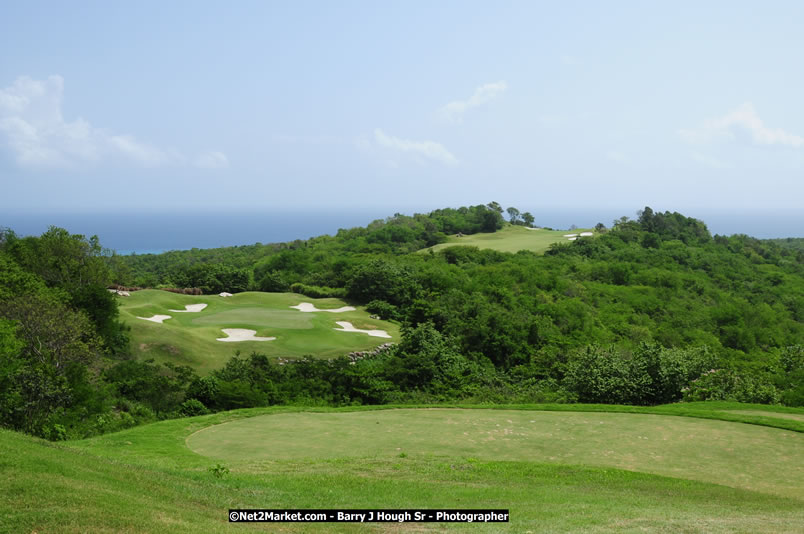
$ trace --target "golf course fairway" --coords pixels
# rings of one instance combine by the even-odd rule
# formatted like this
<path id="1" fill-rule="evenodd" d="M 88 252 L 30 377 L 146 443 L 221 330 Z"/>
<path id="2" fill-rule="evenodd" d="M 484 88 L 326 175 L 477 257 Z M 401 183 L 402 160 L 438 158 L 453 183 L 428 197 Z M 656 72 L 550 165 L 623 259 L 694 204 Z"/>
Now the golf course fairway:
<path id="1" fill-rule="evenodd" d="M 452 235 L 447 237 L 447 241 L 424 249 L 419 252 L 426 252 L 431 250 L 435 252 L 454 246 L 473 246 L 483 249 L 490 249 L 505 252 L 515 253 L 521 250 L 525 250 L 537 253 L 543 253 L 554 243 L 568 243 L 571 239 L 565 236 L 572 236 L 577 239 L 581 232 L 590 232 L 590 229 L 566 230 L 549 230 L 541 228 L 527 228 L 523 226 L 506 224 L 501 230 L 490 233 L 477 233 L 459 237 Z"/>
<path id="2" fill-rule="evenodd" d="M 348 307 L 342 300 L 329 298 L 316 299 L 293 293 L 244 292 L 226 298 L 216 295 L 186 295 L 157 290 L 132 291 L 130 297 L 119 297 L 121 319 L 130 327 L 131 353 L 141 359 L 153 358 L 157 360 L 190 366 L 202 374 L 221 367 L 237 350 L 246 355 L 256 351 L 271 357 L 294 358 L 306 357 L 329 358 L 346 355 L 350 352 L 370 350 L 384 343 L 399 341 L 399 326 L 391 322 L 373 319 L 361 308 Z M 271 340 L 247 340 L 235 342 L 221 342 L 228 337 L 224 330 L 251 331 L 258 338 L 276 338 Z M 348 321 L 355 329 L 384 331 L 388 337 L 375 337 L 362 332 L 344 331 L 338 322 Z M 310 304 L 318 311 L 302 311 L 294 307 L 304 303 Z M 199 312 L 183 311 L 187 306 L 199 308 L 206 304 Z M 157 323 L 150 319 L 155 316 L 162 321 Z"/>

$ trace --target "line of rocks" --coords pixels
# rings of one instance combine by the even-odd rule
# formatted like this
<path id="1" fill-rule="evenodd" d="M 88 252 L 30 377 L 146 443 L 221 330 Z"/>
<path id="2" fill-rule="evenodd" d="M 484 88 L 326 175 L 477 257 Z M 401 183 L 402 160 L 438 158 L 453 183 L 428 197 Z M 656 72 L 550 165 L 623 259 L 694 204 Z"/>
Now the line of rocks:
<path id="1" fill-rule="evenodd" d="M 367 358 L 376 356 L 390 350 L 391 347 L 396 344 L 389 342 L 378 346 L 371 350 L 365 351 L 358 351 L 347 354 L 347 358 L 350 360 L 349 364 L 353 364 L 360 360 Z M 297 359 L 278 357 L 277 362 L 278 365 L 283 365 L 297 362 Z"/>
<path id="2" fill-rule="evenodd" d="M 358 351 L 347 354 L 347 356 L 351 361 L 351 363 L 370 357 L 376 356 L 383 353 L 388 351 L 395 343 L 388 342 L 378 346 L 371 350 L 367 351 Z"/>

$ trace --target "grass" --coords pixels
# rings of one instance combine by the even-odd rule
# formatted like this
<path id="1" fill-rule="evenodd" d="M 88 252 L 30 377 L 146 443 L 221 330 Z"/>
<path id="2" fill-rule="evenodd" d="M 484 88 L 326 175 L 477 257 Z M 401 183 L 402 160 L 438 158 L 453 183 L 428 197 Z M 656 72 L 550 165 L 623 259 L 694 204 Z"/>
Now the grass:
<path id="1" fill-rule="evenodd" d="M 447 242 L 424 249 L 419 252 L 425 252 L 430 250 L 437 251 L 453 246 L 475 246 L 482 249 L 491 249 L 503 252 L 517 252 L 521 250 L 526 250 L 538 253 L 542 253 L 547 250 L 552 243 L 559 242 L 568 242 L 568 238 L 564 237 L 565 234 L 577 234 L 584 231 L 592 231 L 587 229 L 581 229 L 569 231 L 557 231 L 541 229 L 529 229 L 522 226 L 506 224 L 501 230 L 493 233 L 478 233 L 461 237 L 449 236 Z"/>
<path id="2" fill-rule="evenodd" d="M 804 530 L 804 498 L 800 482 L 804 434 L 771 427 L 777 421 L 799 424 L 778 414 L 804 415 L 804 411 L 727 403 L 695 403 L 649 408 L 665 415 L 629 414 L 617 407 L 573 405 L 560 408 L 540 405 L 453 409 L 333 408 L 310 409 L 279 407 L 245 410 L 162 422 L 78 442 L 52 444 L 6 431 L 0 433 L 0 532 L 232 532 L 236 531 L 306 532 L 799 532 Z M 510 524 L 349 524 L 227 524 L 226 510 L 236 508 L 510 508 Z M 230 469 L 230 474 L 218 479 L 208 469 L 220 463 Z M 204 442 L 220 446 L 212 456 L 197 454 Z M 766 424 L 734 411 L 761 411 Z M 232 456 L 224 441 L 250 446 Z M 715 420 L 721 417 L 744 418 L 752 424 Z M 613 465 L 603 452 L 612 450 L 619 460 Z M 471 445 L 468 437 L 496 438 Z M 670 477 L 654 473 L 676 468 Z M 673 416 L 697 412 L 698 418 Z"/>
<path id="3" fill-rule="evenodd" d="M 294 460 L 393 457 L 403 452 L 411 456 L 447 456 L 485 460 L 529 461 L 617 468 L 713 483 L 804 499 L 804 439 L 797 433 L 765 427 L 689 418 L 643 414 L 538 412 L 517 410 L 401 409 L 382 412 L 299 413 L 265 415 L 209 427 L 190 436 L 186 444 L 194 452 L 235 466 L 268 460 Z"/>
<path id="4" fill-rule="evenodd" d="M 274 357 L 298 358 L 304 356 L 327 358 L 343 355 L 350 352 L 368 350 L 386 342 L 399 340 L 399 326 L 390 322 L 370 319 L 369 314 L 360 308 L 355 311 L 339 313 L 304 313 L 289 307 L 304 302 L 312 302 L 320 309 L 338 308 L 346 304 L 338 299 L 315 299 L 292 293 L 274 293 L 246 292 L 225 298 L 215 295 L 193 296 L 154 290 L 133 291 L 130 297 L 121 297 L 120 315 L 123 321 L 131 327 L 131 351 L 135 356 L 191 366 L 203 374 L 220 367 L 239 349 L 244 355 L 256 351 Z M 275 341 L 249 341 L 234 343 L 220 342 L 216 339 L 224 337 L 223 328 L 242 328 L 255 330 L 258 337 L 277 337 Z M 385 330 L 392 338 L 371 337 L 361 333 L 337 332 L 335 321 L 350 321 L 356 328 Z M 167 311 L 171 309 L 183 310 L 186 304 L 208 304 L 203 311 L 196 313 L 179 313 Z M 169 314 L 172 318 L 159 324 L 137 318 Z"/>

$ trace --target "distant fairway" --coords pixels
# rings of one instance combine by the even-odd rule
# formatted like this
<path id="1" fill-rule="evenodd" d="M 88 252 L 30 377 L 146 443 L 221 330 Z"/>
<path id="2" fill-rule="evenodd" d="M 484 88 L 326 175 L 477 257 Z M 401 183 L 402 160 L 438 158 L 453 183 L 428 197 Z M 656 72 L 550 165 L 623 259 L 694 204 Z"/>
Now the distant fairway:
<path id="1" fill-rule="evenodd" d="M 398 456 L 402 451 L 408 455 L 443 456 L 502 461 L 528 461 L 610 467 L 722 484 L 733 487 L 804 499 L 804 437 L 800 433 L 736 423 L 657 415 L 604 413 L 566 413 L 529 411 L 437 409 L 415 410 L 400 409 L 371 412 L 283 414 L 261 416 L 210 427 L 193 434 L 186 443 L 196 453 L 231 463 L 255 462 L 267 460 L 295 460 Z"/>
<path id="2" fill-rule="evenodd" d="M 421 252 L 426 252 L 430 250 L 437 251 L 453 246 L 475 246 L 482 249 L 491 249 L 503 252 L 517 252 L 521 250 L 526 250 L 538 253 L 542 253 L 547 250 L 552 243 L 559 242 L 566 243 L 570 241 L 564 235 L 591 231 L 584 229 L 565 231 L 556 231 L 540 229 L 529 229 L 522 226 L 508 224 L 498 232 L 467 235 L 462 237 L 448 236 L 448 241 L 422 250 Z"/>
<path id="3" fill-rule="evenodd" d="M 370 319 L 368 313 L 360 309 L 337 313 L 318 312 L 306 313 L 290 307 L 303 302 L 313 303 L 318 309 L 337 309 L 347 304 L 338 299 L 315 299 L 292 293 L 273 293 L 247 292 L 224 298 L 217 295 L 191 296 L 155 290 L 133 291 L 130 297 L 120 297 L 121 318 L 131 327 L 131 350 L 136 356 L 192 366 L 203 374 L 221 366 L 239 349 L 245 356 L 255 351 L 271 356 L 296 358 L 308 355 L 321 358 L 335 357 L 354 351 L 368 350 L 381 344 L 398 340 L 399 327 L 391 322 Z M 226 337 L 222 329 L 247 329 L 256 331 L 256 337 L 277 337 L 272 341 L 251 341 L 224 343 L 216 339 Z M 392 338 L 371 337 L 365 334 L 338 331 L 337 321 L 349 321 L 358 329 L 384 329 Z M 172 312 L 168 310 L 183 310 L 188 304 L 207 304 L 207 308 L 195 313 Z M 137 317 L 149 318 L 155 315 L 168 315 L 172 316 L 161 324 L 143 320 Z"/>

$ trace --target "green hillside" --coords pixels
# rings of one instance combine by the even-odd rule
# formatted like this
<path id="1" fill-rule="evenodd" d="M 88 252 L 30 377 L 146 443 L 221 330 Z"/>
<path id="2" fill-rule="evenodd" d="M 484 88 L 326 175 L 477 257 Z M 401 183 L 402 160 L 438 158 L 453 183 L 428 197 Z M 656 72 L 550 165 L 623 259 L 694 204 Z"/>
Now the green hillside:
<path id="1" fill-rule="evenodd" d="M 479 233 L 458 237 L 454 235 L 448 236 L 445 242 L 427 248 L 422 251 L 432 250 L 436 252 L 452 246 L 475 246 L 482 249 L 490 249 L 505 252 L 516 252 L 522 250 L 526 250 L 538 253 L 544 252 L 554 243 L 563 243 L 570 242 L 568 236 L 578 237 L 581 232 L 592 232 L 588 229 L 581 229 L 566 231 L 547 230 L 542 228 L 528 228 L 524 226 L 507 224 L 501 230 L 491 233 Z"/>
<path id="2" fill-rule="evenodd" d="M 695 403 L 643 409 L 599 406 L 502 406 L 497 409 L 323 409 L 263 408 L 166 421 L 82 441 L 54 444 L 0 429 L 0 529 L 4 532 L 232 532 L 236 531 L 305 532 L 646 532 L 798 532 L 804 527 L 804 495 L 799 484 L 804 457 L 804 433 L 719 420 L 670 416 L 683 413 L 750 420 L 739 411 L 760 412 L 771 425 L 783 415 L 804 416 L 804 411 L 751 405 Z M 229 508 L 477 508 L 510 508 L 511 522 L 506 524 L 228 524 Z M 603 410 L 647 412 L 642 414 L 607 413 Z"/>
<path id="3" fill-rule="evenodd" d="M 387 342 L 398 340 L 399 326 L 392 323 L 373 319 L 361 309 L 336 313 L 322 312 L 305 313 L 290 307 L 305 302 L 313 304 L 319 309 L 335 309 L 346 306 L 345 302 L 335 299 L 316 299 L 292 293 L 274 293 L 246 292 L 227 297 L 216 295 L 191 296 L 155 290 L 133 291 L 130 297 L 119 297 L 121 319 L 130 327 L 131 353 L 138 357 L 155 359 L 193 367 L 203 373 L 222 366 L 238 350 L 245 354 L 255 351 L 274 357 L 297 358 L 307 356 L 326 358 L 344 355 L 353 351 L 365 351 Z M 218 338 L 227 338 L 222 329 L 253 329 L 258 337 L 276 337 L 271 341 L 220 342 Z M 369 336 L 364 333 L 338 331 L 337 321 L 349 321 L 355 328 L 369 330 L 377 329 L 386 331 L 391 338 Z M 172 312 L 194 304 L 207 304 L 201 312 Z M 159 324 L 141 318 L 151 318 L 155 315 L 168 315 L 172 317 Z"/>

